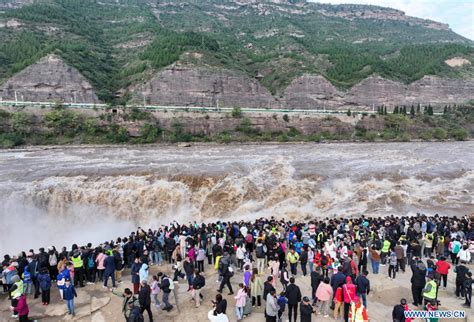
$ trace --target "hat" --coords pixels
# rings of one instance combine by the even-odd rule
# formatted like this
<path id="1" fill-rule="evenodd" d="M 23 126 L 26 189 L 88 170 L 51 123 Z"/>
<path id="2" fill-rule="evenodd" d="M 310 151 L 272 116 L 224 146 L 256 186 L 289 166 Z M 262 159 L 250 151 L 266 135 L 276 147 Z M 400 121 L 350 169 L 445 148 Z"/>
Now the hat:
<path id="1" fill-rule="evenodd" d="M 305 302 L 309 302 L 311 300 L 306 296 L 304 296 L 302 300 Z"/>
<path id="2" fill-rule="evenodd" d="M 346 279 L 346 284 L 348 282 L 352 282 L 352 278 L 349 276 L 347 276 Z"/>
<path id="3" fill-rule="evenodd" d="M 71 279 L 67 277 L 66 279 L 65 277 L 65 281 L 71 281 Z"/>

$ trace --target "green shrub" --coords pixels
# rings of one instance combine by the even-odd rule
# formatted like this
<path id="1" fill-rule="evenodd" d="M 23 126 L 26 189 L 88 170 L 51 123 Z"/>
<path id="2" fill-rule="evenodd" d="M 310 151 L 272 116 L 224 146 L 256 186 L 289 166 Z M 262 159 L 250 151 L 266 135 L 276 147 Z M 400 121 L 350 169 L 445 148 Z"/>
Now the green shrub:
<path id="1" fill-rule="evenodd" d="M 420 138 L 423 140 L 428 141 L 433 139 L 433 134 L 431 130 L 425 130 L 420 134 Z"/>
<path id="2" fill-rule="evenodd" d="M 457 128 L 451 131 L 451 136 L 455 139 L 459 141 L 463 141 L 467 139 L 469 135 L 468 131 L 466 129 L 462 128 Z"/>
<path id="3" fill-rule="evenodd" d="M 109 129 L 106 136 L 110 143 L 124 143 L 128 141 L 129 139 L 129 135 L 128 130 L 115 124 L 112 124 L 109 128 Z"/>
<path id="4" fill-rule="evenodd" d="M 0 134 L 0 147 L 3 148 L 12 148 L 16 146 L 18 146 L 24 143 L 24 141 L 22 137 L 18 134 L 14 133 L 3 133 L 5 134 Z"/>
<path id="5" fill-rule="evenodd" d="M 411 141 L 411 136 L 407 133 L 402 133 L 398 138 L 400 141 L 407 142 Z"/>
<path id="6" fill-rule="evenodd" d="M 97 134 L 99 128 L 97 120 L 93 118 L 90 118 L 86 119 L 83 125 L 84 132 L 88 135 L 92 136 Z"/>
<path id="7" fill-rule="evenodd" d="M 378 133 L 373 131 L 369 131 L 365 133 L 364 138 L 366 140 L 371 142 L 376 141 L 374 140 L 378 137 Z"/>
<path id="8" fill-rule="evenodd" d="M 442 128 L 436 128 L 434 131 L 433 135 L 436 139 L 441 140 L 442 140 L 446 139 L 448 135 L 447 131 Z"/>
<path id="9" fill-rule="evenodd" d="M 54 133 L 59 135 L 72 134 L 78 130 L 82 124 L 80 116 L 69 110 L 63 109 L 58 109 L 52 111 L 45 114 L 44 119 L 47 127 L 51 129 Z"/>
<path id="10" fill-rule="evenodd" d="M 243 113 L 240 107 L 234 107 L 231 114 L 233 118 L 241 118 L 243 115 Z"/>
<path id="11" fill-rule="evenodd" d="M 11 115 L 11 126 L 13 131 L 18 134 L 24 136 L 30 134 L 31 130 L 31 123 L 32 119 L 31 115 L 28 114 L 24 112 L 16 112 Z"/>
<path id="12" fill-rule="evenodd" d="M 289 121 L 289 116 L 286 114 L 284 114 L 282 118 L 283 118 L 284 121 L 288 123 Z"/>
<path id="13" fill-rule="evenodd" d="M 279 143 L 280 142 L 288 142 L 289 140 L 289 138 L 287 134 L 286 133 L 282 133 L 284 134 L 279 135 L 277 139 Z"/>
<path id="14" fill-rule="evenodd" d="M 223 143 L 227 144 L 231 142 L 232 142 L 232 136 L 228 133 L 224 132 L 217 136 L 216 139 L 219 143 Z"/>
<path id="15" fill-rule="evenodd" d="M 142 143 L 153 143 L 157 141 L 159 137 L 160 131 L 158 127 L 152 124 L 147 123 L 142 126 L 141 131 L 141 139 Z"/>

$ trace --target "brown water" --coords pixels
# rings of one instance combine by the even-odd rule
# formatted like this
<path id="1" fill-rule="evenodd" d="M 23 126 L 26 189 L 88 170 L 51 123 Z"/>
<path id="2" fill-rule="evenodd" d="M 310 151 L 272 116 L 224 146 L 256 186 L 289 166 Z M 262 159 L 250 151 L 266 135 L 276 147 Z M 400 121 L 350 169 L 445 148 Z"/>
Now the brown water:
<path id="1" fill-rule="evenodd" d="M 473 200 L 474 182 L 474 142 L 453 142 L 447 143 L 336 144 L 236 145 L 197 146 L 188 148 L 166 147 L 127 147 L 95 148 L 91 147 L 5 151 L 0 152 L 0 214 L 5 223 L 0 229 L 2 240 L 0 251 L 7 249 L 15 250 L 53 243 L 57 246 L 68 245 L 73 242 L 100 241 L 126 233 L 138 224 L 157 226 L 175 220 L 182 222 L 250 218 L 270 215 L 292 219 L 301 219 L 313 216 L 330 216 L 385 215 L 390 214 L 403 215 L 418 212 L 463 215 L 474 212 Z M 17 229 L 25 236 L 23 241 L 12 241 Z"/>

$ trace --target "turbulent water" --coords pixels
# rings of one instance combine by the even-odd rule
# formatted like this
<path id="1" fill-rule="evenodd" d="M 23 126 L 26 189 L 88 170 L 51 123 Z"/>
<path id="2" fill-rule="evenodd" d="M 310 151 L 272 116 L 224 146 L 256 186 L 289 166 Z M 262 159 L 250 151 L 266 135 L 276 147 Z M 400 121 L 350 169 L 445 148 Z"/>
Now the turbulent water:
<path id="1" fill-rule="evenodd" d="M 253 218 L 272 215 L 289 219 L 301 219 L 313 216 L 398 215 L 418 212 L 463 215 L 474 212 L 473 200 L 474 182 L 474 142 L 447 143 L 337 144 L 255 145 L 240 145 L 196 146 L 188 148 L 166 147 L 148 147 L 78 148 L 21 150 L 0 152 L 0 215 L 3 220 L 0 229 L 0 252 L 50 245 L 63 246 L 75 242 L 100 241 L 129 232 L 135 225 L 158 226 L 175 219 L 181 222 L 222 219 Z"/>

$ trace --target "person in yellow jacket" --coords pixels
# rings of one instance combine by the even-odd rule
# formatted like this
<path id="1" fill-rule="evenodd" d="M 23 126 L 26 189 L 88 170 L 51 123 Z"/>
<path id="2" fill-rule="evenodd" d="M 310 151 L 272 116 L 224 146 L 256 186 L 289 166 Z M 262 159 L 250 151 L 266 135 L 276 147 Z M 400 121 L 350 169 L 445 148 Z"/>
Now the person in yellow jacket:
<path id="1" fill-rule="evenodd" d="M 429 303 L 437 298 L 437 288 L 438 286 L 435 280 L 428 276 L 427 281 L 423 290 L 423 296 L 425 304 L 425 306 Z"/>
<path id="2" fill-rule="evenodd" d="M 16 307 L 18 302 L 18 297 L 19 299 L 22 294 L 24 294 L 24 286 L 23 282 L 18 275 L 12 276 L 12 280 L 13 284 L 9 292 L 10 292 L 11 304 L 12 307 Z M 14 310 L 12 317 L 13 318 L 18 318 L 18 312 Z"/>
<path id="3" fill-rule="evenodd" d="M 368 317 L 367 311 L 363 304 L 362 303 L 359 297 L 356 296 L 353 300 L 353 302 L 350 307 L 348 321 L 351 322 L 368 322 L 369 318 Z"/>
<path id="4" fill-rule="evenodd" d="M 293 247 L 287 255 L 287 260 L 289 261 L 291 270 L 291 274 L 295 276 L 296 274 L 297 276 L 297 264 L 299 260 L 299 255 L 295 250 Z"/>
<path id="5" fill-rule="evenodd" d="M 381 251 L 381 265 L 384 266 L 385 266 L 387 257 L 388 257 L 390 251 L 391 243 L 388 239 L 389 238 L 385 238 Z"/>

